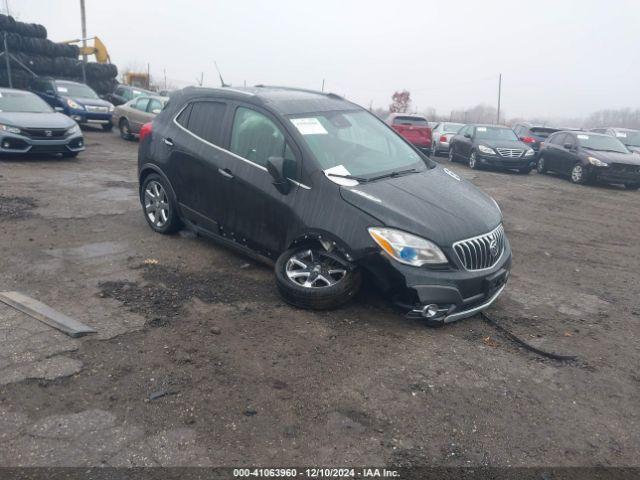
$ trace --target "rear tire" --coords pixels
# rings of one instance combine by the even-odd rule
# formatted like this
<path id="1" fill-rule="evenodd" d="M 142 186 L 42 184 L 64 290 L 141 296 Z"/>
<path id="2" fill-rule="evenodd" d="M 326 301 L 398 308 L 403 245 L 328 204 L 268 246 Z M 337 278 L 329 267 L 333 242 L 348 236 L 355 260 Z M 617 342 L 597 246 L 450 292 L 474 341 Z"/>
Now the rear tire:
<path id="1" fill-rule="evenodd" d="M 133 139 L 133 135 L 131 132 L 129 123 L 127 119 L 126 118 L 122 118 L 119 123 L 119 129 L 121 138 L 125 140 L 129 141 Z"/>
<path id="2" fill-rule="evenodd" d="M 173 233 L 180 229 L 182 225 L 177 212 L 177 203 L 173 197 L 170 189 L 163 178 L 157 174 L 150 174 L 145 178 L 141 192 L 141 201 L 144 215 L 146 220 L 149 225 L 156 233 L 167 234 Z"/>
<path id="3" fill-rule="evenodd" d="M 353 298 L 360 288 L 362 281 L 361 273 L 356 267 L 334 253 L 327 252 L 314 246 L 301 246 L 285 251 L 278 259 L 275 266 L 275 273 L 278 290 L 283 300 L 297 308 L 317 310 L 329 310 L 342 306 Z"/>

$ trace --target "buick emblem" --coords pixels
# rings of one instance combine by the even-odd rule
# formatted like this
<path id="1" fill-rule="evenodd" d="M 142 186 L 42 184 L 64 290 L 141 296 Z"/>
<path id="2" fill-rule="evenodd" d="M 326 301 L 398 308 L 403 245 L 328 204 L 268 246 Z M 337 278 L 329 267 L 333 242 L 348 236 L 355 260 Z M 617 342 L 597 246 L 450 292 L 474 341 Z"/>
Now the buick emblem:
<path id="1" fill-rule="evenodd" d="M 45 130 L 44 132 L 45 136 L 50 137 L 52 136 L 52 131 L 50 130 Z"/>
<path id="2" fill-rule="evenodd" d="M 489 249 L 492 256 L 495 257 L 498 255 L 498 244 L 496 239 L 494 238 L 493 237 L 490 241 L 489 245 Z"/>

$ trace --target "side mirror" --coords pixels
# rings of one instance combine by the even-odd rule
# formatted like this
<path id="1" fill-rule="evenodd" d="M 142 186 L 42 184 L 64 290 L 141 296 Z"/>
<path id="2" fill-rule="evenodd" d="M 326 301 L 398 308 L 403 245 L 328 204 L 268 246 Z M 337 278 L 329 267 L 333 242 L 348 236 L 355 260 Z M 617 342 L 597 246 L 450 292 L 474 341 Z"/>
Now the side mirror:
<path id="1" fill-rule="evenodd" d="M 44 92 L 46 95 L 55 96 L 55 91 L 53 90 L 47 90 Z"/>
<path id="2" fill-rule="evenodd" d="M 470 133 L 466 133 L 465 132 L 464 137 L 470 139 L 472 138 Z"/>
<path id="3" fill-rule="evenodd" d="M 161 113 L 162 110 L 160 109 L 153 109 L 151 113 L 156 114 L 156 115 L 160 113 Z"/>
<path id="4" fill-rule="evenodd" d="M 270 157 L 268 160 L 266 165 L 268 173 L 273 177 L 273 184 L 279 192 L 285 195 L 289 193 L 291 186 L 290 182 L 286 177 L 284 173 L 284 168 L 285 160 L 281 157 Z"/>
<path id="5" fill-rule="evenodd" d="M 573 145 L 569 143 L 565 143 L 564 146 L 565 149 L 568 150 L 572 150 L 573 146 Z"/>

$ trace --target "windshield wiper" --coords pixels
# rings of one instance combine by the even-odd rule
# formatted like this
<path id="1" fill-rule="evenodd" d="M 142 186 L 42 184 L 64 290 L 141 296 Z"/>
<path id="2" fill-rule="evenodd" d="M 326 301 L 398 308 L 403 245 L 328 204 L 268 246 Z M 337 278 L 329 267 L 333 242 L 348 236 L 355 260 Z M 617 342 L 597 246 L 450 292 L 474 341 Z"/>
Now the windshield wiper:
<path id="1" fill-rule="evenodd" d="M 419 171 L 413 168 L 411 169 L 402 170 L 398 171 L 395 171 L 385 174 L 373 177 L 368 179 L 369 181 L 380 180 L 378 179 L 388 178 L 392 178 L 412 173 L 419 173 Z"/>
<path id="2" fill-rule="evenodd" d="M 346 175 L 331 173 L 326 173 L 326 175 L 341 178 L 349 179 L 358 181 L 364 183 L 368 182 L 370 179 L 365 178 L 351 175 Z"/>

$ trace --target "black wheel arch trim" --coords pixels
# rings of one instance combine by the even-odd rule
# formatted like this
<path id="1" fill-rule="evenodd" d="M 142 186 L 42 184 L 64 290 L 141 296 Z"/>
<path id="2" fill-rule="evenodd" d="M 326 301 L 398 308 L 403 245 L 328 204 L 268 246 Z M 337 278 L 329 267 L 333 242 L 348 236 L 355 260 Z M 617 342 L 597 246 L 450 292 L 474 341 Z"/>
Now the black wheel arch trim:
<path id="1" fill-rule="evenodd" d="M 344 257 L 345 260 L 349 262 L 355 262 L 360 255 L 356 254 L 349 245 L 336 235 L 323 230 L 312 229 L 298 234 L 291 240 L 287 244 L 286 250 L 290 249 L 308 242 L 318 242 L 322 244 L 324 242 L 329 242 L 333 248 L 330 252 L 337 252 Z"/>
<path id="2" fill-rule="evenodd" d="M 166 183 L 170 191 L 170 193 L 174 201 L 178 204 L 178 199 L 174 189 L 170 181 L 161 168 L 154 164 L 146 163 L 140 167 L 139 172 L 139 197 L 142 202 L 142 191 L 143 183 L 142 179 L 145 178 L 151 173 L 155 173 L 159 175 Z"/>

